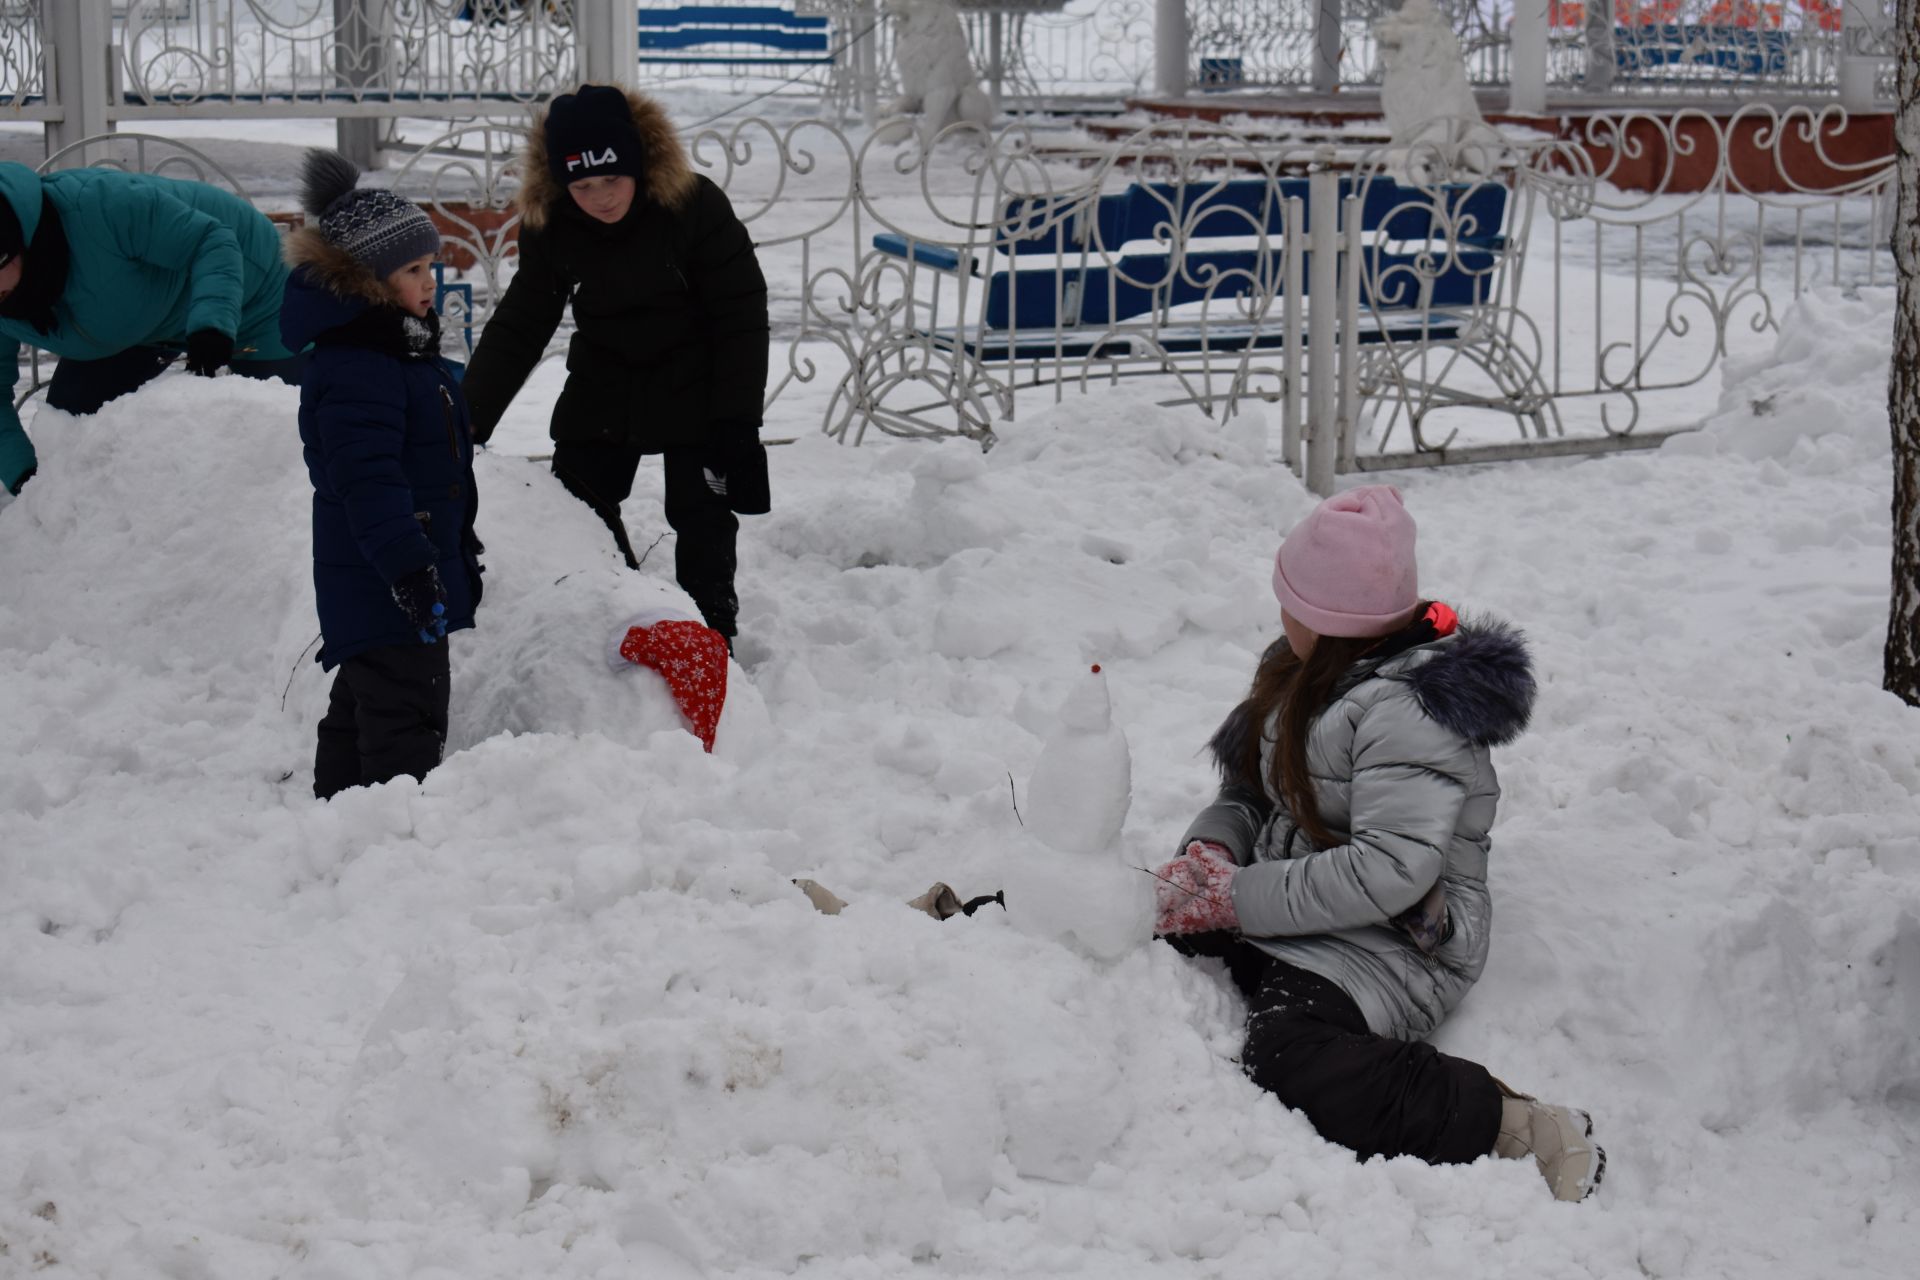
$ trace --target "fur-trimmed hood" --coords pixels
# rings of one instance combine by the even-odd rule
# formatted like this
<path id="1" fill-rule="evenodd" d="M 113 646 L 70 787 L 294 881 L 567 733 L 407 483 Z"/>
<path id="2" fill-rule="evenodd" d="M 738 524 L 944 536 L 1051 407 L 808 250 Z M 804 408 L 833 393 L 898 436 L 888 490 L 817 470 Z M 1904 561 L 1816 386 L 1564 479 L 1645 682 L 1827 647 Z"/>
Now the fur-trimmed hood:
<path id="1" fill-rule="evenodd" d="M 1527 728 L 1537 689 L 1530 656 L 1521 631 L 1498 619 L 1481 619 L 1472 624 L 1462 624 L 1450 643 L 1435 644 L 1426 660 L 1412 665 L 1401 674 L 1427 717 L 1478 746 L 1501 746 L 1518 738 Z"/>
<path id="2" fill-rule="evenodd" d="M 1336 697 L 1369 679 L 1382 678 L 1405 682 L 1421 710 L 1429 719 L 1477 746 L 1504 746 L 1519 737 L 1527 727 L 1537 688 L 1523 633 L 1500 619 L 1463 620 L 1453 634 L 1422 644 L 1362 660 L 1336 690 Z M 1250 705 L 1243 701 L 1232 710 L 1207 744 L 1224 779 L 1236 779 L 1252 727 Z"/>
<path id="3" fill-rule="evenodd" d="M 324 333 L 347 323 L 370 307 L 388 304 L 392 297 L 370 268 L 327 239 L 315 226 L 305 226 L 292 231 L 285 240 L 284 258 L 292 273 L 287 283 L 279 319 L 282 341 L 291 351 L 299 351 Z"/>
<path id="4" fill-rule="evenodd" d="M 645 176 L 640 185 L 639 197 L 674 212 L 684 208 L 693 195 L 697 180 L 676 130 L 662 105 L 646 95 L 630 90 L 626 93 L 635 129 L 641 141 Z M 521 184 L 514 201 L 526 229 L 544 228 L 566 194 L 549 169 L 545 127 L 548 109 L 542 108 L 533 120 L 521 160 Z"/>
<path id="5" fill-rule="evenodd" d="M 361 301 L 376 305 L 389 301 L 390 297 L 383 281 L 376 277 L 372 269 L 332 242 L 316 226 L 306 225 L 292 231 L 285 240 L 284 257 L 290 270 L 302 271 L 307 280 L 344 300 Z"/>

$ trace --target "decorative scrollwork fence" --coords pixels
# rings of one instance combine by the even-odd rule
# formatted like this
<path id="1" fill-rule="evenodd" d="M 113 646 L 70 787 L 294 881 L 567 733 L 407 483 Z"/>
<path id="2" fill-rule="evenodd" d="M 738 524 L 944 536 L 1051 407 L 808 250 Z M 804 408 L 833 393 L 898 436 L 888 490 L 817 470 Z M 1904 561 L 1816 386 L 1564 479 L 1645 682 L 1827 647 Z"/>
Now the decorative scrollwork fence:
<path id="1" fill-rule="evenodd" d="M 989 444 L 1023 417 L 1081 391 L 1127 380 L 1216 417 L 1267 414 L 1278 450 L 1322 490 L 1341 472 L 1644 447 L 1694 425 L 1717 400 L 1719 363 L 1744 342 L 1769 340 L 1805 289 L 1891 284 L 1892 154 L 1850 160 L 1840 145 L 1864 127 L 1837 108 L 1749 108 L 1728 116 L 1627 114 L 1597 118 L 1572 139 L 1440 125 L 1412 148 L 1292 146 L 1191 122 L 1149 126 L 1110 144 L 1064 143 L 1047 131 L 953 129 L 928 151 L 904 125 L 852 132 L 833 122 L 752 119 L 687 137 L 694 163 L 724 188 L 755 235 L 770 291 L 777 360 L 767 406 L 770 435 L 817 428 L 852 444 L 871 431 L 900 436 L 958 435 Z M 437 139 L 393 172 L 393 183 L 433 211 L 473 292 L 473 320 L 482 327 L 514 268 L 517 128 L 474 124 Z M 185 163 L 148 150 L 125 157 L 130 167 Z M 1673 160 L 1713 158 L 1708 176 Z M 1618 181 L 1629 165 L 1642 192 Z"/>

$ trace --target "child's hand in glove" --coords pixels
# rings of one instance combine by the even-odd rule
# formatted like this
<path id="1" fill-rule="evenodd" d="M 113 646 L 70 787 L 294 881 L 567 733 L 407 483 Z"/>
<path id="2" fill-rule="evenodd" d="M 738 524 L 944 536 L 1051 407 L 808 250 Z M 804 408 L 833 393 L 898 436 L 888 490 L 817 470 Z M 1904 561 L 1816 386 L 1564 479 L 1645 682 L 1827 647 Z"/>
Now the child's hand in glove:
<path id="1" fill-rule="evenodd" d="M 1239 928 L 1239 923 L 1231 892 L 1233 878 L 1238 869 L 1230 854 L 1221 845 L 1193 840 L 1179 856 L 1156 869 L 1156 935 L 1171 935 Z"/>
<path id="2" fill-rule="evenodd" d="M 422 643 L 431 644 L 446 636 L 447 626 L 445 616 L 447 595 L 435 565 L 429 564 L 424 568 L 405 575 L 391 585 L 391 595 L 411 626 L 415 628 Z"/>

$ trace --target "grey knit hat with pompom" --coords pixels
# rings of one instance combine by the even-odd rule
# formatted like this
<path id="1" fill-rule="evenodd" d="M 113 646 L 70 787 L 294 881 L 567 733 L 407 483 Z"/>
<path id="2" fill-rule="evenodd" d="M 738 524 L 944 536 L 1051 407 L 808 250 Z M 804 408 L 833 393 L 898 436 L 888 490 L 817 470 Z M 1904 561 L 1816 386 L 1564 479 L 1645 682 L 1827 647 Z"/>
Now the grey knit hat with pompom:
<path id="1" fill-rule="evenodd" d="M 311 148 L 306 155 L 302 172 L 301 201 L 306 213 L 315 220 L 324 237 L 383 279 L 416 258 L 439 253 L 442 238 L 430 218 L 417 204 L 385 189 L 358 187 L 360 173 L 353 163 L 335 151 Z"/>

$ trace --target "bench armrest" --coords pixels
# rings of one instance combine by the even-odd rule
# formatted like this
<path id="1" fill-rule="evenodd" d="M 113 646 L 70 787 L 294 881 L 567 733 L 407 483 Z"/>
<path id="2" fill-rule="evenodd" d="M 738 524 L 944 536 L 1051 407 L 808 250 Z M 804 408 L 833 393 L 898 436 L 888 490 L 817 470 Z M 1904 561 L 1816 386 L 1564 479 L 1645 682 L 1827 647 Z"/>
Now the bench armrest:
<path id="1" fill-rule="evenodd" d="M 960 251 L 948 246 L 909 239 L 896 233 L 887 232 L 873 235 L 872 247 L 888 256 L 906 259 L 919 265 L 953 274 L 960 274 L 963 256 Z M 970 255 L 965 255 L 969 274 L 978 275 L 978 267 Z"/>

